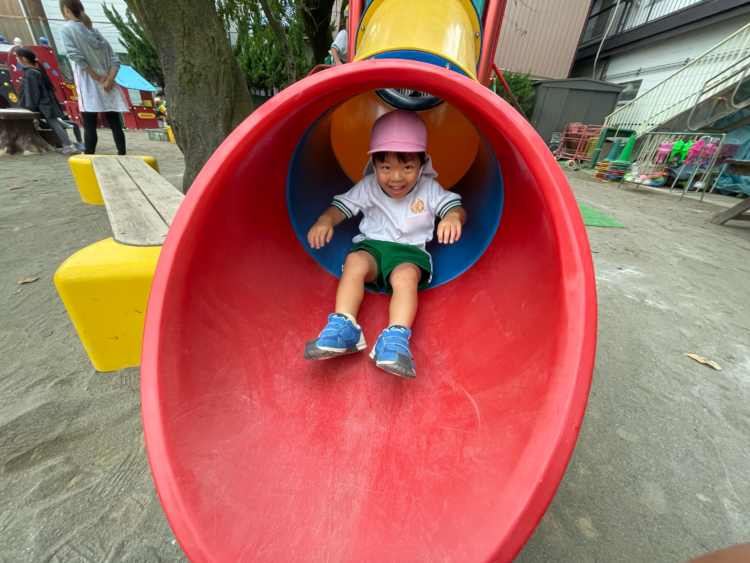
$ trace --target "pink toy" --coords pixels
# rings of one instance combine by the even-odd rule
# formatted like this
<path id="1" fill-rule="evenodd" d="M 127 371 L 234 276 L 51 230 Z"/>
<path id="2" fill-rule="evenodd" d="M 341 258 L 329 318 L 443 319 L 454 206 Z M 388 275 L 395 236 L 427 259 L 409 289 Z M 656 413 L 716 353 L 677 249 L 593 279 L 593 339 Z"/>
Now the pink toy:
<path id="1" fill-rule="evenodd" d="M 656 161 L 657 164 L 661 164 L 664 160 L 670 153 L 676 141 L 669 141 L 660 144 L 658 150 L 658 157 Z"/>
<path id="2" fill-rule="evenodd" d="M 718 149 L 718 141 L 715 139 L 711 139 L 706 145 L 703 151 L 704 157 L 701 162 L 700 165 L 706 164 L 716 153 Z"/>
<path id="3" fill-rule="evenodd" d="M 689 148 L 686 160 L 686 162 L 690 162 L 697 158 L 701 154 L 703 150 L 705 145 L 705 140 L 701 139 L 696 142 Z"/>

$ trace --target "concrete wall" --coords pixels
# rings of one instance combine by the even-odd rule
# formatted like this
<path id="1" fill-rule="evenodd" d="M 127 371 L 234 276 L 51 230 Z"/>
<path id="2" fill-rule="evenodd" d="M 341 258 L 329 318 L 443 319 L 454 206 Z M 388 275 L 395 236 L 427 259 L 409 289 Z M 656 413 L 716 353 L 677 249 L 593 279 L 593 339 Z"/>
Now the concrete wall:
<path id="1" fill-rule="evenodd" d="M 574 59 L 583 26 L 588 16 L 590 0 L 530 0 L 518 1 L 508 0 L 497 49 L 495 60 L 499 68 L 516 72 L 530 72 L 533 78 L 567 78 Z"/>

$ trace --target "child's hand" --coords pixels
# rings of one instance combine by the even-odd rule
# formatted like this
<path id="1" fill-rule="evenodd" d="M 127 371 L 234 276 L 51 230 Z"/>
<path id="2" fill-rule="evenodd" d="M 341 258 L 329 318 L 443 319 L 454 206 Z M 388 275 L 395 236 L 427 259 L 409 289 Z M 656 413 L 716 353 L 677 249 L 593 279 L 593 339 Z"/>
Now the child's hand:
<path id="1" fill-rule="evenodd" d="M 330 242 L 333 235 L 333 224 L 330 218 L 323 214 L 310 230 L 307 238 L 309 243 L 312 248 L 319 249 L 323 247 L 326 243 Z"/>
<path id="2" fill-rule="evenodd" d="M 451 213 L 449 212 L 440 222 L 437 229 L 438 242 L 448 244 L 448 243 L 452 244 L 460 239 L 462 228 L 462 222 L 458 213 Z"/>

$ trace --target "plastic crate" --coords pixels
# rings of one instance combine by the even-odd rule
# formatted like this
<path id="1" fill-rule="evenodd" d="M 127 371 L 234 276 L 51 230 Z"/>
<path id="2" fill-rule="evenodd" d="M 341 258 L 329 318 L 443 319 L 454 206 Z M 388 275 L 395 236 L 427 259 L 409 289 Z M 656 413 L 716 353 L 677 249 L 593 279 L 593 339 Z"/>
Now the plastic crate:
<path id="1" fill-rule="evenodd" d="M 148 129 L 147 132 L 150 140 L 161 141 L 169 142 L 168 134 L 167 134 L 166 130 L 154 129 Z"/>

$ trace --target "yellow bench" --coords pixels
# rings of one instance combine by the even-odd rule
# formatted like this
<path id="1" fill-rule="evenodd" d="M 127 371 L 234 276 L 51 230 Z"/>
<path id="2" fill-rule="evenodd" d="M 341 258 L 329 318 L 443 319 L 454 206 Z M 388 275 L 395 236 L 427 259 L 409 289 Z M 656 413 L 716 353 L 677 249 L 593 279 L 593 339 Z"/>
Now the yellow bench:
<path id="1" fill-rule="evenodd" d="M 69 164 L 83 202 L 96 205 L 104 205 L 104 202 L 96 175 L 93 168 L 92 159 L 104 158 L 109 159 L 113 158 L 112 156 L 96 155 L 82 155 L 76 155 L 69 158 Z M 142 159 L 148 164 L 157 172 L 159 172 L 158 162 L 156 158 L 152 156 L 137 156 L 136 158 Z"/>
<path id="2" fill-rule="evenodd" d="M 55 275 L 55 284 L 87 353 L 97 371 L 110 371 L 140 365 L 140 361 L 145 314 L 154 273 L 163 241 L 184 195 L 156 172 L 140 157 L 106 157 L 90 161 L 113 229 L 113 237 L 93 244 L 72 255 L 58 269 Z"/>

